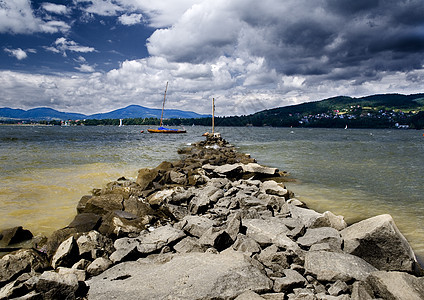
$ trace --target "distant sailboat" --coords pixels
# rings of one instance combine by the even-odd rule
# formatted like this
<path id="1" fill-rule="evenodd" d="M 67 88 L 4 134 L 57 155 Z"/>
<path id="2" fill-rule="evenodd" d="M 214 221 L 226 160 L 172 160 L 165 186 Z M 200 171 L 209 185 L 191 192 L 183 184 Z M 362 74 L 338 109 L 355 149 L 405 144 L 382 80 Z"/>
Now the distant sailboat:
<path id="1" fill-rule="evenodd" d="M 168 82 L 166 83 L 166 87 L 164 95 L 163 105 L 162 110 L 160 122 L 160 125 L 158 129 L 148 129 L 148 132 L 153 133 L 186 133 L 186 130 L 176 129 L 172 129 L 163 127 L 163 117 L 165 104 Z"/>

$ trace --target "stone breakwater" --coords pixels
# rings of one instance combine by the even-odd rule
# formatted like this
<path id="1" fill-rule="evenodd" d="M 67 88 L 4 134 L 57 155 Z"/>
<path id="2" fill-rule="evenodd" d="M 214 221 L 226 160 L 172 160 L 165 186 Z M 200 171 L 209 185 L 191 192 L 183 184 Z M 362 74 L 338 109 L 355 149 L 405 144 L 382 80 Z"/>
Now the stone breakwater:
<path id="1" fill-rule="evenodd" d="M 141 169 L 135 182 L 122 178 L 80 199 L 76 217 L 67 227 L 56 231 L 44 244 L 32 249 L 22 249 L 4 256 L 0 261 L 0 299 L 255 299 L 409 299 L 424 299 L 424 280 L 423 273 L 408 242 L 399 231 L 390 215 L 381 215 L 347 226 L 342 216 L 337 216 L 329 211 L 322 213 L 309 209 L 283 186 L 287 175 L 275 169 L 259 165 L 248 155 L 239 153 L 222 138 L 209 137 L 205 140 L 180 151 L 181 159 L 175 162 L 164 162 L 154 169 Z"/>

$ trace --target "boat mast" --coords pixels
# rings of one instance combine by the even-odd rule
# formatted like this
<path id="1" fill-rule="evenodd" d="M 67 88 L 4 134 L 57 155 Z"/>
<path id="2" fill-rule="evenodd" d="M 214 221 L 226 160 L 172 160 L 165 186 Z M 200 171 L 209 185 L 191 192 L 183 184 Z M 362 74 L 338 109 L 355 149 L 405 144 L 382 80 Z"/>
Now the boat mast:
<path id="1" fill-rule="evenodd" d="M 214 122 L 215 106 L 214 102 L 214 98 L 213 99 L 212 117 L 212 135 L 214 135 L 214 126 L 215 126 Z"/>
<path id="2" fill-rule="evenodd" d="M 166 84 L 166 88 L 165 90 L 163 104 L 161 116 L 160 123 L 160 127 L 162 127 L 163 115 L 165 102 L 167 89 L 168 85 L 168 81 Z"/>

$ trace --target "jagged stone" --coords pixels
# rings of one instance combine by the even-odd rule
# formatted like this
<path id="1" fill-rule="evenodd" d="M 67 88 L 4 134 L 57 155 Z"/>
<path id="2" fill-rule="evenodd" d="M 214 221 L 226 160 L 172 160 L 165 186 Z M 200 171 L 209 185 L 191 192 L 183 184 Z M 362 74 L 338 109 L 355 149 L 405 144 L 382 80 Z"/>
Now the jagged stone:
<path id="1" fill-rule="evenodd" d="M 365 280 L 368 275 L 377 270 L 377 269 L 362 259 L 358 257 L 345 253 L 339 253 L 323 251 L 313 251 L 315 252 L 308 251 L 305 256 L 305 272 L 314 275 L 318 280 L 331 281 L 335 281 L 339 280 L 344 281 L 348 281 L 353 279 L 360 280 Z"/>
<path id="2" fill-rule="evenodd" d="M 53 268 L 57 268 L 58 266 L 71 267 L 78 259 L 79 261 L 79 252 L 78 247 L 75 240 L 73 236 L 72 236 L 60 244 L 54 255 L 52 259 L 52 266 Z"/>
<path id="3" fill-rule="evenodd" d="M 136 239 L 139 241 L 137 246 L 137 250 L 139 253 L 146 254 L 157 251 L 164 247 L 164 246 L 169 245 L 176 242 L 186 236 L 184 232 L 173 227 L 169 225 L 163 226 L 156 229 L 153 232 L 145 234 L 143 233 Z"/>
<path id="4" fill-rule="evenodd" d="M 372 289 L 370 285 L 363 281 L 355 281 L 352 286 L 351 300 L 371 300 L 375 298 Z"/>
<path id="5" fill-rule="evenodd" d="M 383 271 L 378 271 L 370 274 L 366 280 L 366 281 L 373 289 L 374 293 L 378 295 L 384 299 L 398 299 L 419 300 L 424 299 L 424 277 L 416 277 L 407 273 L 395 271 L 391 272 Z"/>
<path id="6" fill-rule="evenodd" d="M 76 275 L 78 281 L 85 281 L 86 279 L 86 271 L 81 269 L 72 268 L 58 267 L 57 270 L 58 274 L 63 275 L 69 274 L 73 274 Z"/>
<path id="7" fill-rule="evenodd" d="M 141 190 L 145 190 L 151 187 L 152 187 L 153 182 L 157 177 L 159 173 L 160 172 L 156 169 L 152 169 L 145 168 L 138 170 L 138 176 L 136 182 L 140 186 Z"/>
<path id="8" fill-rule="evenodd" d="M 170 171 L 169 174 L 171 182 L 178 184 L 183 184 L 185 183 L 187 179 L 186 175 L 180 172 L 172 171 Z"/>
<path id="9" fill-rule="evenodd" d="M 200 252 L 204 252 L 204 251 L 197 238 L 191 237 L 187 237 L 185 238 L 184 238 L 179 242 L 175 245 L 172 247 L 174 248 L 176 252 L 181 253 Z"/>
<path id="10" fill-rule="evenodd" d="M 273 290 L 276 292 L 287 292 L 296 287 L 304 287 L 307 282 L 305 278 L 300 274 L 297 271 L 289 269 L 284 269 L 286 270 L 283 270 L 284 277 L 282 278 L 275 278 Z"/>
<path id="11" fill-rule="evenodd" d="M 272 180 L 269 180 L 262 183 L 262 187 L 261 188 L 263 192 L 267 194 L 274 195 L 286 198 L 287 199 L 289 198 L 289 194 L 288 190 L 276 182 Z"/>
<path id="12" fill-rule="evenodd" d="M 299 246 L 286 235 L 290 231 L 280 219 L 269 218 L 267 219 L 243 219 L 242 224 L 247 228 L 246 233 L 247 236 L 252 238 L 256 241 L 263 247 L 275 244 L 280 247 L 294 251 L 300 250 Z"/>
<path id="13" fill-rule="evenodd" d="M 108 256 L 114 251 L 113 242 L 112 240 L 102 235 L 96 231 L 90 231 L 90 232 L 82 235 L 78 238 L 76 242 L 78 246 L 80 256 L 89 256 L 93 259 L 97 258 L 98 254 L 96 251 L 100 252 L 100 256 L 104 254 Z"/>
<path id="14" fill-rule="evenodd" d="M 331 227 L 339 231 L 345 229 L 347 226 L 343 216 L 337 216 L 331 212 L 330 211 L 326 211 L 320 216 L 316 219 L 310 227 L 312 228 L 325 227 Z"/>
<path id="15" fill-rule="evenodd" d="M 218 250 L 218 251 L 222 251 L 226 249 L 231 246 L 234 242 L 226 231 L 217 229 L 218 228 L 210 227 L 199 239 L 199 244 L 203 247 L 212 247 Z"/>
<path id="16" fill-rule="evenodd" d="M 28 287 L 25 283 L 26 281 L 30 279 L 31 275 L 29 273 L 25 273 L 20 276 L 15 280 L 7 284 L 1 288 L 0 289 L 0 299 L 10 299 L 22 296 L 28 293 L 30 289 Z"/>
<path id="17" fill-rule="evenodd" d="M 45 271 L 40 277 L 36 285 L 36 291 L 43 293 L 43 299 L 76 299 L 75 295 L 77 291 L 79 286 L 77 276 L 74 274 L 68 274 L 64 275 L 51 271 Z"/>
<path id="18" fill-rule="evenodd" d="M 278 247 L 275 245 L 271 245 L 260 252 L 260 253 L 257 257 L 260 262 L 265 266 L 272 270 L 274 274 L 275 273 L 280 274 L 281 277 L 282 275 L 284 270 L 289 268 L 290 266 L 288 259 L 287 254 L 280 251 Z"/>
<path id="19" fill-rule="evenodd" d="M 347 284 L 344 282 L 339 280 L 332 284 L 328 290 L 328 293 L 332 296 L 338 296 L 343 293 L 347 292 L 349 288 Z"/>
<path id="20" fill-rule="evenodd" d="M 99 227 L 101 223 L 101 216 L 93 213 L 81 213 L 76 215 L 74 219 L 68 226 L 69 227 L 75 228 L 77 232 L 87 232 L 93 230 L 97 230 Z"/>
<path id="21" fill-rule="evenodd" d="M 417 263 L 415 256 L 411 247 L 405 238 L 398 229 L 390 215 L 386 214 L 367 219 L 352 225 L 341 231 L 342 236 L 344 240 L 344 251 L 362 258 L 366 261 L 380 270 L 413 272 Z"/>
<path id="22" fill-rule="evenodd" d="M 317 228 L 308 228 L 304 236 L 298 238 L 297 243 L 302 246 L 309 247 L 315 244 L 327 243 L 333 249 L 337 250 L 341 250 L 342 240 L 339 231 L 333 228 L 329 227 L 321 227 Z"/>
<path id="23" fill-rule="evenodd" d="M 202 236 L 209 228 L 215 225 L 214 221 L 208 218 L 200 216 L 186 216 L 181 223 L 181 229 L 193 236 L 198 237 Z"/>
<path id="24" fill-rule="evenodd" d="M 235 298 L 235 300 L 262 300 L 265 299 L 258 294 L 252 291 L 246 291 Z"/>
<path id="25" fill-rule="evenodd" d="M 247 252 L 252 254 L 261 252 L 261 248 L 259 244 L 253 239 L 246 236 L 242 234 L 238 234 L 234 243 L 232 246 L 234 250 L 242 252 Z"/>

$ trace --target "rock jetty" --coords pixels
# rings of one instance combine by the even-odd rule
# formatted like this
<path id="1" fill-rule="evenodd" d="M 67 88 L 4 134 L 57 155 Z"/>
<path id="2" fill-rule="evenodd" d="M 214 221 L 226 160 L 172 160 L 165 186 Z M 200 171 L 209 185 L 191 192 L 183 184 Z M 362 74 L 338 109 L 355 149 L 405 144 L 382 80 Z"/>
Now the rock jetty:
<path id="1" fill-rule="evenodd" d="M 342 217 L 328 211 L 320 213 L 310 209 L 285 188 L 286 174 L 277 169 L 259 165 L 249 155 L 241 153 L 221 138 L 208 135 L 207 139 L 180 150 L 181 159 L 174 162 L 164 162 L 153 169 L 140 169 L 136 182 L 121 178 L 81 198 L 78 204 L 76 217 L 67 227 L 56 231 L 45 244 L 33 249 L 22 249 L 4 256 L 0 261 L 0 299 L 236 299 L 240 300 L 263 299 L 320 299 L 324 300 L 403 299 L 424 299 L 424 280 L 423 273 L 408 242 L 399 231 L 390 215 L 381 215 L 348 226 Z"/>

